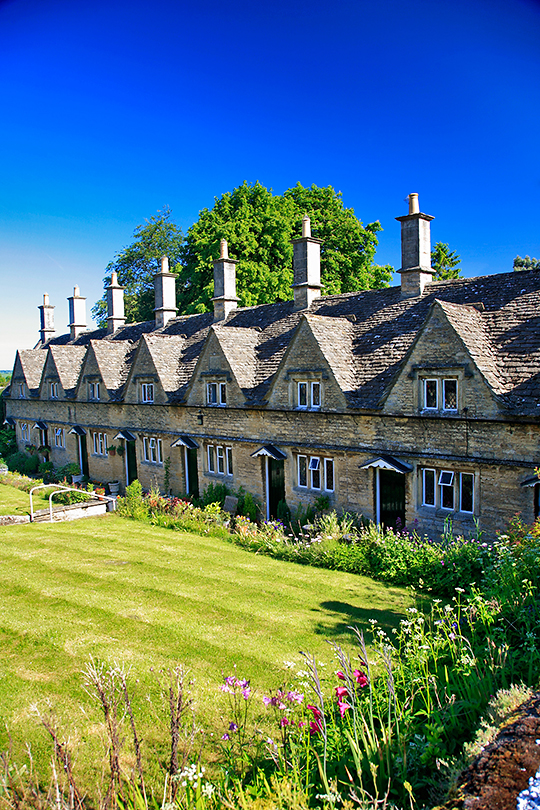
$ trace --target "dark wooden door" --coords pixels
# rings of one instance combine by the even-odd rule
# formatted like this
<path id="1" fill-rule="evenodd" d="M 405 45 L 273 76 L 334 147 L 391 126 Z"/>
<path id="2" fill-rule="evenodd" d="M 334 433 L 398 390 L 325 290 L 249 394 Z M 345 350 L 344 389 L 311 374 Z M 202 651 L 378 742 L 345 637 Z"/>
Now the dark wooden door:
<path id="1" fill-rule="evenodd" d="M 126 441 L 127 464 L 127 468 L 128 478 L 127 485 L 131 484 L 137 477 L 137 465 L 136 452 L 135 441 Z"/>
<path id="2" fill-rule="evenodd" d="M 269 509 L 271 518 L 277 518 L 277 507 L 279 502 L 285 499 L 285 488 L 284 465 L 284 461 L 269 458 Z"/>
<path id="3" fill-rule="evenodd" d="M 187 476 L 189 492 L 192 496 L 198 498 L 199 496 L 198 468 L 197 461 L 197 448 L 189 448 L 187 451 Z"/>
<path id="4" fill-rule="evenodd" d="M 394 471 L 381 469 L 379 481 L 380 483 L 380 522 L 385 526 L 389 528 L 403 528 L 405 524 L 405 475 Z"/>
<path id="5" fill-rule="evenodd" d="M 87 435 L 80 435 L 81 449 L 81 460 L 80 458 L 81 466 L 81 474 L 84 476 L 89 477 L 88 455 L 87 446 Z"/>

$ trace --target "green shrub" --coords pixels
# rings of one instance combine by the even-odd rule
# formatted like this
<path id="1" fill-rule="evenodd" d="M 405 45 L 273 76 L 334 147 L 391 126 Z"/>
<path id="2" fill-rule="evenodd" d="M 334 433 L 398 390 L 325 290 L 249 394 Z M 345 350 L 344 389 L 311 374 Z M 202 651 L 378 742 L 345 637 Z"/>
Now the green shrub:
<path id="1" fill-rule="evenodd" d="M 19 451 L 9 456 L 6 460 L 6 463 L 10 471 L 18 472 L 25 475 L 31 475 L 36 473 L 38 469 L 40 461 L 38 455 L 31 455 L 23 451 Z"/>
<path id="2" fill-rule="evenodd" d="M 291 517 L 291 512 L 289 508 L 285 499 L 278 501 L 277 510 L 277 518 L 281 523 L 286 524 L 290 523 Z"/>
<path id="3" fill-rule="evenodd" d="M 138 520 L 147 520 L 150 515 L 150 508 L 148 503 L 143 496 L 141 483 L 136 479 L 126 488 L 125 497 L 117 499 L 117 511 L 120 515 Z"/>

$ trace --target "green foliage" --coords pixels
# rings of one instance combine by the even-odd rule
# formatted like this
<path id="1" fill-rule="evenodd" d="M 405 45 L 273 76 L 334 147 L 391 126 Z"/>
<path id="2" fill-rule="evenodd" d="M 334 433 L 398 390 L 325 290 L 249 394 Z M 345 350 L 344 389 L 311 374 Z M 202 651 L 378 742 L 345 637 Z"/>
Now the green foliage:
<path id="1" fill-rule="evenodd" d="M 228 487 L 224 484 L 211 482 L 206 488 L 198 501 L 193 501 L 199 506 L 204 507 L 208 505 L 216 503 L 223 506 L 226 497 L 229 493 Z"/>
<path id="2" fill-rule="evenodd" d="M 332 188 L 304 188 L 299 184 L 280 195 L 275 195 L 258 182 L 253 185 L 245 183 L 215 199 L 214 208 L 201 211 L 198 221 L 190 227 L 181 250 L 182 266 L 178 288 L 178 305 L 181 312 L 190 313 L 212 310 L 213 280 L 213 262 L 219 255 L 219 242 L 223 237 L 227 240 L 231 257 L 237 258 L 237 291 L 241 307 L 286 300 L 292 298 L 292 239 L 301 235 L 301 220 L 306 213 L 312 220 L 312 235 L 321 239 L 321 271 L 324 295 L 389 286 L 391 268 L 373 265 L 377 242 L 376 233 L 382 229 L 378 221 L 363 227 L 351 209 L 345 209 L 340 195 Z"/>
<path id="3" fill-rule="evenodd" d="M 10 384 L 12 375 L 10 371 L 6 373 L 0 373 L 0 391 Z"/>
<path id="4" fill-rule="evenodd" d="M 289 508 L 285 499 L 278 501 L 277 508 L 277 518 L 281 523 L 286 524 L 290 522 L 291 518 L 291 512 Z"/>
<path id="5" fill-rule="evenodd" d="M 165 459 L 164 466 L 164 490 L 166 495 L 170 495 L 170 478 L 171 472 L 170 474 L 171 462 L 171 456 L 169 456 Z"/>
<path id="6" fill-rule="evenodd" d="M 437 242 L 431 252 L 431 263 L 432 267 L 436 272 L 434 276 L 434 280 L 447 280 L 459 278 L 462 270 L 459 266 L 461 262 L 459 255 L 454 251 L 450 251 L 448 243 Z"/>
<path id="7" fill-rule="evenodd" d="M 10 471 L 14 471 L 26 475 L 31 475 L 37 472 L 40 462 L 39 458 L 36 454 L 32 454 L 22 451 L 18 451 L 6 458 L 6 462 Z"/>
<path id="8" fill-rule="evenodd" d="M 118 283 L 125 288 L 124 296 L 126 323 L 154 320 L 154 275 L 161 270 L 161 257 L 168 256 L 171 271 L 176 272 L 183 238 L 181 230 L 172 219 L 170 210 L 167 206 L 135 229 L 133 242 L 121 250 L 107 266 L 104 281 L 104 288 L 110 284 L 112 271 L 118 273 Z M 100 327 L 106 326 L 107 310 L 105 293 L 92 309 L 92 314 Z"/>
<path id="9" fill-rule="evenodd" d="M 540 270 L 540 261 L 534 257 L 532 258 L 527 255 L 523 258 L 517 255 L 513 262 L 513 267 L 514 271 L 531 270 Z"/>
<path id="10" fill-rule="evenodd" d="M 17 451 L 17 445 L 15 431 L 12 427 L 0 428 L 0 455 L 3 459 Z"/>

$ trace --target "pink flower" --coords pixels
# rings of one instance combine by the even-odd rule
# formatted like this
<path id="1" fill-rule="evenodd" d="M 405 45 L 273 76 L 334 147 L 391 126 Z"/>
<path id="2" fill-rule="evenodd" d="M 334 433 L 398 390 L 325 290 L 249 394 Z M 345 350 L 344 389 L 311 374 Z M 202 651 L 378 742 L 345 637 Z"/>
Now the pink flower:
<path id="1" fill-rule="evenodd" d="M 343 701 L 339 701 L 338 703 L 338 707 L 340 712 L 341 717 L 343 718 L 346 712 L 347 711 L 352 708 L 350 705 Z"/>
<path id="2" fill-rule="evenodd" d="M 272 698 L 268 696 L 263 696 L 262 701 L 263 699 L 263 703 L 267 706 L 271 705 L 272 701 Z"/>
<path id="3" fill-rule="evenodd" d="M 280 721 L 280 725 L 281 727 L 292 726 L 295 724 L 286 717 L 282 717 Z"/>
<path id="4" fill-rule="evenodd" d="M 248 700 L 251 694 L 251 689 L 248 685 L 247 687 L 242 688 L 242 694 L 245 700 Z"/>
<path id="5" fill-rule="evenodd" d="M 321 719 L 322 718 L 322 714 L 320 710 L 316 707 L 311 705 L 307 705 L 307 709 L 311 711 L 313 714 L 315 720 L 317 721 Z"/>
<path id="6" fill-rule="evenodd" d="M 309 727 L 310 733 L 311 735 L 323 732 L 319 721 L 317 720 L 313 720 L 309 722 Z"/>
<path id="7" fill-rule="evenodd" d="M 369 681 L 367 675 L 363 672 L 355 668 L 353 675 L 357 684 L 362 688 L 368 685 Z"/>
<path id="8" fill-rule="evenodd" d="M 337 677 L 341 680 L 347 680 L 346 676 L 345 675 L 342 671 L 337 671 L 336 673 Z"/>
<path id="9" fill-rule="evenodd" d="M 298 723 L 298 727 L 301 728 L 305 727 L 307 722 L 301 721 Z"/>
<path id="10" fill-rule="evenodd" d="M 303 701 L 304 695 L 295 690 L 290 690 L 287 694 L 287 699 L 291 702 L 295 702 L 300 703 Z"/>
<path id="11" fill-rule="evenodd" d="M 348 691 L 346 687 L 344 686 L 337 686 L 336 688 L 335 686 L 335 691 L 338 698 L 340 700 L 345 697 L 348 697 Z"/>

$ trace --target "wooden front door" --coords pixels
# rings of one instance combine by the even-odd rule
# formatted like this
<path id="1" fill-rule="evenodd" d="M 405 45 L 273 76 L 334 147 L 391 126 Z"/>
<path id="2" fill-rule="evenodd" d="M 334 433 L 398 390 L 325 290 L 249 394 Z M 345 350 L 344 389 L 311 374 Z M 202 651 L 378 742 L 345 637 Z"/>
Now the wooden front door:
<path id="1" fill-rule="evenodd" d="M 193 497 L 198 498 L 199 496 L 198 468 L 197 459 L 197 448 L 186 448 L 187 476 L 186 474 L 187 484 L 187 490 Z"/>
<path id="2" fill-rule="evenodd" d="M 277 518 L 277 508 L 280 501 L 285 500 L 285 488 L 284 461 L 269 458 L 269 510 L 271 518 Z"/>
<path id="3" fill-rule="evenodd" d="M 379 520 L 385 527 L 403 529 L 405 525 L 405 475 L 391 470 L 378 469 L 379 477 Z"/>
<path id="4" fill-rule="evenodd" d="M 127 464 L 127 479 L 126 485 L 130 484 L 137 479 L 137 465 L 135 441 L 125 441 L 126 448 Z"/>

